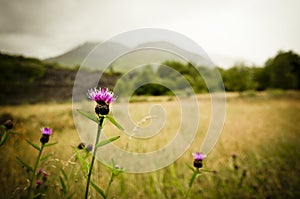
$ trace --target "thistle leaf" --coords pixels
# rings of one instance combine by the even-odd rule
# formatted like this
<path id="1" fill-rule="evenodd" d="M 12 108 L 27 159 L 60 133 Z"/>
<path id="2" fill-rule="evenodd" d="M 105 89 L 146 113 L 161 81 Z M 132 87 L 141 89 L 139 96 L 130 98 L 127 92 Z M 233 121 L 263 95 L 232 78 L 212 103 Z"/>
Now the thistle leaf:
<path id="1" fill-rule="evenodd" d="M 11 131 L 8 132 L 11 134 L 17 134 L 17 135 L 22 133 Z"/>
<path id="2" fill-rule="evenodd" d="M 191 166 L 188 164 L 185 165 L 194 172 L 195 172 L 195 169 Z"/>
<path id="3" fill-rule="evenodd" d="M 47 147 L 52 146 L 58 144 L 58 142 L 54 142 L 52 143 L 48 143 L 43 146 Z"/>
<path id="4" fill-rule="evenodd" d="M 4 144 L 6 141 L 8 137 L 8 135 L 7 131 L 4 131 L 4 133 L 2 137 L 1 136 L 0 146 Z"/>
<path id="5" fill-rule="evenodd" d="M 122 131 L 124 131 L 124 128 L 111 116 L 106 116 L 107 119 L 111 121 L 109 122 L 112 122 L 116 127 Z"/>
<path id="6" fill-rule="evenodd" d="M 195 180 L 199 175 L 202 175 L 196 170 L 193 174 L 189 182 L 189 185 L 190 189 Z"/>
<path id="7" fill-rule="evenodd" d="M 103 146 L 107 144 L 120 138 L 120 136 L 114 136 L 116 137 L 108 138 L 110 139 L 100 141 L 96 146 L 96 148 Z"/>
<path id="8" fill-rule="evenodd" d="M 45 160 L 54 154 L 48 154 L 46 155 L 42 157 L 41 157 L 40 161 L 44 161 Z"/>
<path id="9" fill-rule="evenodd" d="M 30 141 L 26 139 L 26 142 L 36 149 L 36 150 L 40 151 L 42 149 L 40 147 Z"/>
<path id="10" fill-rule="evenodd" d="M 98 125 L 99 123 L 99 118 L 89 113 L 87 113 L 78 109 L 77 110 L 78 112 L 87 118 L 97 123 Z"/>
<path id="11" fill-rule="evenodd" d="M 33 172 L 33 170 L 31 166 L 26 163 L 18 157 L 15 158 L 25 167 L 30 171 Z"/>

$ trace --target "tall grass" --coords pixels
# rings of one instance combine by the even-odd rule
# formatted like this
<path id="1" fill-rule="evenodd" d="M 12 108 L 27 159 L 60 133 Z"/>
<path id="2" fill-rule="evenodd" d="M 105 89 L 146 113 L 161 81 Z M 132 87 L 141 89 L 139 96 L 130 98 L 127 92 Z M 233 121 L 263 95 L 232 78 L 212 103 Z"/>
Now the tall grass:
<path id="1" fill-rule="evenodd" d="M 222 134 L 216 146 L 204 161 L 204 167 L 215 172 L 205 173 L 196 180 L 191 189 L 188 198 L 300 198 L 298 187 L 300 183 L 300 132 L 299 128 L 300 114 L 299 94 L 292 97 L 273 98 L 269 96 L 233 97 L 230 94 L 227 103 L 227 111 L 226 120 Z M 71 146 L 75 147 L 81 142 L 74 126 L 72 115 L 72 108 L 70 104 L 46 104 L 11 106 L 1 106 L 0 114 L 8 113 L 12 115 L 15 126 L 14 130 L 23 134 L 9 137 L 8 142 L 0 148 L 0 185 L 1 193 L 0 198 L 18 198 L 26 183 L 26 170 L 16 160 L 16 155 L 32 164 L 37 152 L 26 144 L 25 138 L 37 142 L 40 136 L 39 130 L 41 126 L 51 126 L 54 131 L 51 140 L 60 142 L 56 145 L 45 149 L 45 153 L 54 154 L 51 158 L 41 164 L 49 174 L 46 190 L 47 198 L 60 198 L 67 195 L 62 195 L 62 187 L 58 179 L 62 175 L 61 168 L 65 167 L 66 171 L 76 170 L 80 168 L 65 163 L 75 154 Z M 193 162 L 192 152 L 198 151 L 209 123 L 210 117 L 210 101 L 209 97 L 198 96 L 202 121 L 196 138 L 189 149 L 176 161 L 171 165 L 158 171 L 141 174 L 122 173 L 111 185 L 110 197 L 115 198 L 183 198 L 192 173 L 185 165 Z M 177 130 L 178 126 L 167 125 L 160 137 L 161 143 L 157 140 L 148 145 L 144 145 L 138 141 L 129 149 L 134 151 L 141 146 L 140 152 L 151 151 L 163 145 L 173 131 Z M 74 192 L 73 198 L 84 198 L 85 181 L 82 175 L 71 172 L 68 181 L 68 191 Z M 109 179 L 110 173 L 108 169 L 99 162 L 95 162 L 93 178 L 95 182 L 99 182 L 99 186 L 105 187 L 102 179 Z M 143 117 L 142 110 L 147 110 L 151 104 L 151 100 L 140 102 L 133 102 L 130 106 L 134 107 L 132 111 L 132 118 L 137 121 Z M 159 98 L 166 110 L 174 114 L 175 121 L 177 117 L 176 105 L 176 100 Z M 126 148 L 127 137 L 123 135 L 116 145 Z M 92 198 L 99 197 L 95 191 L 91 189 Z M 154 102 L 158 101 L 157 97 Z"/>

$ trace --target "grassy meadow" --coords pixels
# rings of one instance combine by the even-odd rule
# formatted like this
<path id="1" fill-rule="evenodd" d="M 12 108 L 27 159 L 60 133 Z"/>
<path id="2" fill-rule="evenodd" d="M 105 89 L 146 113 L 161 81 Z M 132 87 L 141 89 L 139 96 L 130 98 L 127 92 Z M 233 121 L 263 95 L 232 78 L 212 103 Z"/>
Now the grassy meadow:
<path id="1" fill-rule="evenodd" d="M 206 172 L 197 178 L 187 194 L 189 180 L 193 173 L 185 164 L 192 165 L 193 161 L 192 152 L 198 151 L 210 120 L 210 99 L 208 95 L 199 95 L 198 100 L 202 117 L 197 136 L 189 149 L 176 161 L 171 165 L 158 171 L 140 174 L 123 173 L 114 180 L 108 198 L 198 198 L 300 198 L 300 132 L 299 128 L 300 114 L 300 92 L 287 92 L 285 93 L 249 93 L 245 95 L 240 95 L 236 93 L 227 93 L 226 118 L 222 134 L 215 147 L 204 161 L 204 167 L 213 172 Z M 51 157 L 41 162 L 41 166 L 49 175 L 46 182 L 42 186 L 35 188 L 42 190 L 47 194 L 44 198 L 68 198 L 71 194 L 73 198 L 83 198 L 86 180 L 80 171 L 80 163 L 74 159 L 74 151 L 72 147 L 76 147 L 81 142 L 74 124 L 72 112 L 72 103 L 43 103 L 32 105 L 0 106 L 0 116 L 8 115 L 12 116 L 14 123 L 14 131 L 20 132 L 20 135 L 11 135 L 6 143 L 0 147 L 0 198 L 21 198 L 24 189 L 28 183 L 29 174 L 16 159 L 16 155 L 32 165 L 38 152 L 25 142 L 27 138 L 38 145 L 41 134 L 40 127 L 47 126 L 53 128 L 54 132 L 49 141 L 59 143 L 44 150 L 44 154 L 52 154 Z M 141 112 L 148 109 L 151 104 L 160 103 L 168 111 L 174 115 L 175 122 L 178 116 L 177 101 L 171 97 L 141 97 L 135 99 L 130 105 L 132 117 L 135 121 L 139 121 L 144 116 Z M 96 162 L 92 179 L 105 190 L 110 176 L 109 170 L 100 163 Z M 167 123 L 160 136 L 149 142 L 165 144 L 175 132 L 179 126 Z M 135 151 L 139 148 L 142 152 L 155 150 L 156 145 L 136 142 L 133 148 L 127 149 Z M 126 135 L 121 135 L 121 139 L 115 143 L 125 149 L 127 140 Z M 60 179 L 63 175 L 61 171 L 62 167 L 65 172 L 65 189 L 61 184 Z M 91 198 L 101 198 L 94 190 L 90 188 Z M 104 128 L 104 132 L 110 132 L 112 128 L 108 123 Z"/>

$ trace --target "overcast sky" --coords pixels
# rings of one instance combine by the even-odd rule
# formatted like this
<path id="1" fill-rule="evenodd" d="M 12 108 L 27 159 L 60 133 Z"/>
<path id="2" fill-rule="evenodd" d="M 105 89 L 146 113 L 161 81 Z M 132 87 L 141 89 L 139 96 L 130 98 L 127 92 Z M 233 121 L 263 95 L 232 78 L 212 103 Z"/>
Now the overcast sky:
<path id="1" fill-rule="evenodd" d="M 270 57 L 275 55 L 278 50 L 293 50 L 300 54 L 300 0 L 294 0 L 173 0 L 65 0 L 0 0 L 0 51 L 21 54 L 42 58 L 46 58 L 58 55 L 74 47 L 87 41 L 102 41 L 122 32 L 140 28 L 148 27 L 170 29 L 185 35 L 199 44 L 217 64 L 226 65 L 226 59 L 244 59 L 256 64 L 261 65 Z"/>

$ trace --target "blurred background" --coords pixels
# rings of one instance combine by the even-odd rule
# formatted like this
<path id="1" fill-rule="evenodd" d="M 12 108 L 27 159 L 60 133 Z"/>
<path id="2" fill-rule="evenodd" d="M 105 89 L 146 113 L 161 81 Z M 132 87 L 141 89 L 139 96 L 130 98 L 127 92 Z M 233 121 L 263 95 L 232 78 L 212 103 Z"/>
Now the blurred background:
<path id="1" fill-rule="evenodd" d="M 182 198 L 182 193 L 187 187 L 190 174 L 186 165 L 192 162 L 191 152 L 197 151 L 210 122 L 211 104 L 207 86 L 197 70 L 209 76 L 216 70 L 221 74 L 227 97 L 227 114 L 221 138 L 207 160 L 206 167 L 214 171 L 197 179 L 189 198 L 300 198 L 298 187 L 300 176 L 299 149 L 300 91 L 300 12 L 300 0 L 269 0 L 259 1 L 233 0 L 223 1 L 219 0 L 157 1 L 136 0 L 122 1 L 109 0 L 73 1 L 69 0 L 39 1 L 32 0 L 22 1 L 0 0 L 0 124 L 11 118 L 14 123 L 14 129 L 22 135 L 11 135 L 8 140 L 0 149 L 0 188 L 4 198 L 18 198 L 27 178 L 26 172 L 16 160 L 17 155 L 32 163 L 35 154 L 24 140 L 28 139 L 38 142 L 39 130 L 42 126 L 50 126 L 54 128 L 53 140 L 60 142 L 47 152 L 54 155 L 51 161 L 43 163 L 52 177 L 45 192 L 49 198 L 60 196 L 62 188 L 58 181 L 59 169 L 65 160 L 72 155 L 72 146 L 76 146 L 81 141 L 76 132 L 72 114 L 72 91 L 77 72 L 85 58 L 98 44 L 120 33 L 140 28 L 157 28 L 168 29 L 182 34 L 196 42 L 204 49 L 215 65 L 211 67 L 202 64 L 179 60 L 167 54 L 160 53 L 132 54 L 111 64 L 102 75 L 103 66 L 85 66 L 86 77 L 93 79 L 102 74 L 99 85 L 104 85 L 112 89 L 130 66 L 142 62 L 149 65 L 124 79 L 126 86 L 117 90 L 121 94 L 135 87 L 143 79 L 156 79 L 163 82 L 165 77 L 171 77 L 175 84 L 180 87 L 178 75 L 170 73 L 159 66 L 153 67 L 147 60 L 147 56 L 155 57 L 157 62 L 176 70 L 189 82 L 195 92 L 204 116 L 199 130 L 199 135 L 186 153 L 172 165 L 157 172 L 142 174 L 124 174 L 113 186 L 112 196 L 119 198 Z M 132 106 L 147 111 L 150 105 L 160 102 L 170 111 L 178 104 L 174 95 L 167 87 L 156 84 L 148 84 L 136 89 L 130 101 Z M 83 192 L 78 184 L 78 175 L 69 180 L 69 190 L 76 199 Z M 107 53 L 116 48 L 123 49 L 131 47 L 123 44 L 106 42 Z M 145 116 L 142 112 L 136 111 L 133 115 L 137 123 Z M 179 48 L 173 44 L 160 41 L 169 48 Z M 163 132 L 175 132 L 171 125 Z M 108 175 L 108 171 L 104 171 L 99 183 Z M 188 54 L 196 53 L 189 49 L 181 49 Z M 99 173 L 103 169 L 99 163 Z M 144 144 L 137 142 L 136 147 Z M 170 138 L 166 135 L 162 140 Z"/>

